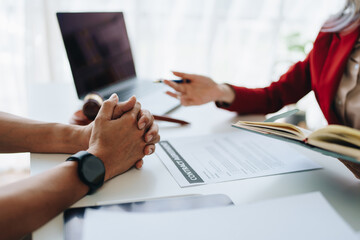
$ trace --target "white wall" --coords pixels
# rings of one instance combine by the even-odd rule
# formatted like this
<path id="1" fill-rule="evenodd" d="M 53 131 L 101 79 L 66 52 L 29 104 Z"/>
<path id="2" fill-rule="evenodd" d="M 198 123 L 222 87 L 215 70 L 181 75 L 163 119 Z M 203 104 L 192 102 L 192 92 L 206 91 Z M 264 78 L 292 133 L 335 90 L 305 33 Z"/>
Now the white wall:
<path id="1" fill-rule="evenodd" d="M 151 79 L 171 76 L 170 70 L 177 70 L 209 75 L 219 82 L 227 82 L 252 87 L 264 86 L 277 79 L 279 75 L 285 71 L 291 63 L 304 58 L 304 54 L 288 50 L 286 38 L 293 33 L 300 33 L 298 41 L 302 43 L 314 40 L 322 24 L 330 14 L 341 9 L 345 0 L 15 0 L 1 0 L 0 5 L 0 28 L 2 33 L 0 40 L 0 110 L 26 114 L 25 83 L 40 82 L 71 82 L 72 78 L 55 15 L 59 11 L 124 11 L 136 62 L 137 73 L 141 77 Z"/>

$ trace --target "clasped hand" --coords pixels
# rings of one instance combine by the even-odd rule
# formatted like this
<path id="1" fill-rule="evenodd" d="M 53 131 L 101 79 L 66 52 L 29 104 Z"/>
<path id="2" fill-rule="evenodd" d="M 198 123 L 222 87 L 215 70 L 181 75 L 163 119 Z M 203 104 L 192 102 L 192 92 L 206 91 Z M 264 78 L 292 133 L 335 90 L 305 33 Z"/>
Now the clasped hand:
<path id="1" fill-rule="evenodd" d="M 118 103 L 118 96 L 114 93 L 108 100 L 104 102 L 93 124 L 90 137 L 88 151 L 98 157 L 104 162 L 105 168 L 105 181 L 126 171 L 133 166 L 140 168 L 143 163 L 142 158 L 146 155 L 152 154 L 155 150 L 155 145 L 160 139 L 158 132 L 158 127 L 149 111 L 141 109 L 140 103 L 136 101 L 135 96 L 124 102 Z"/>

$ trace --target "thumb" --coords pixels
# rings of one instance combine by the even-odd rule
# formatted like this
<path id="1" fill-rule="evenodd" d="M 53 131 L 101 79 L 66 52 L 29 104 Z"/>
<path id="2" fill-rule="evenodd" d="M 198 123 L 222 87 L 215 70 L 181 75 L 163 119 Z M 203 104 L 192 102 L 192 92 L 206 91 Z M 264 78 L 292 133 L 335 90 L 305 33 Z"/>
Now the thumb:
<path id="1" fill-rule="evenodd" d="M 113 115 L 113 113 L 118 101 L 118 97 L 116 93 L 113 93 L 110 98 L 103 103 L 101 107 L 97 116 L 97 118 L 102 118 L 107 120 L 111 120 Z"/>
<path id="2" fill-rule="evenodd" d="M 121 117 L 124 113 L 130 111 L 135 105 L 136 101 L 137 101 L 135 96 L 132 96 L 132 97 L 127 100 L 128 101 L 117 103 L 113 112 L 112 119 L 116 119 Z"/>

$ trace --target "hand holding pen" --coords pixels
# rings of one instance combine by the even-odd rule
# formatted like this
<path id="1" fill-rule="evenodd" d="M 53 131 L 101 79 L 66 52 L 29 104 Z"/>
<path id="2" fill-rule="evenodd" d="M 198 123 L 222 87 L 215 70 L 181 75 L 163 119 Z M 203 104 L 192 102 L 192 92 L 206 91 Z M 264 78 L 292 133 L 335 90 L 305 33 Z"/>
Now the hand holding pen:
<path id="1" fill-rule="evenodd" d="M 165 93 L 172 97 L 176 98 L 180 100 L 182 105 L 186 106 L 195 105 L 201 105 L 209 102 L 216 101 L 221 101 L 228 100 L 229 95 L 234 94 L 231 89 L 228 85 L 218 84 L 214 82 L 211 78 L 205 76 L 178 72 L 173 72 L 174 75 L 181 78 L 180 80 L 162 80 L 162 82 L 175 90 L 175 92 L 168 91 Z"/>

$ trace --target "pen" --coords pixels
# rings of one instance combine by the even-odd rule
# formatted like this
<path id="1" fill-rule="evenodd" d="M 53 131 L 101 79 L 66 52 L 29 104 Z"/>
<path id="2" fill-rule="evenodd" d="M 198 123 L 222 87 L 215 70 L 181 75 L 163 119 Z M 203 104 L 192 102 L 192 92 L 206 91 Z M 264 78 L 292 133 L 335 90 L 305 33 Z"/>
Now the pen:
<path id="1" fill-rule="evenodd" d="M 188 79 L 169 79 L 169 81 L 170 81 L 181 84 L 182 83 L 188 83 L 192 82 Z M 155 80 L 154 83 L 161 83 L 166 79 L 157 79 L 159 80 Z"/>
<path id="2" fill-rule="evenodd" d="M 161 121 L 165 121 L 170 122 L 177 123 L 181 125 L 186 125 L 190 124 L 189 122 L 181 120 L 168 117 L 156 115 L 153 115 L 155 120 Z"/>

